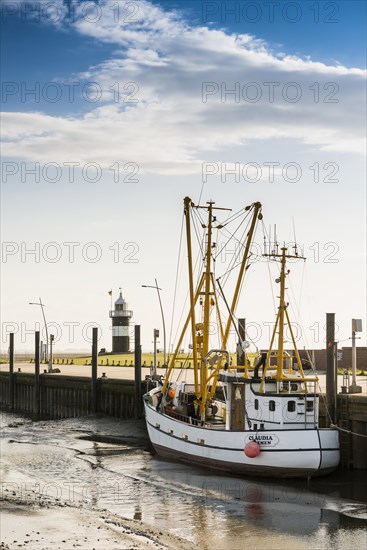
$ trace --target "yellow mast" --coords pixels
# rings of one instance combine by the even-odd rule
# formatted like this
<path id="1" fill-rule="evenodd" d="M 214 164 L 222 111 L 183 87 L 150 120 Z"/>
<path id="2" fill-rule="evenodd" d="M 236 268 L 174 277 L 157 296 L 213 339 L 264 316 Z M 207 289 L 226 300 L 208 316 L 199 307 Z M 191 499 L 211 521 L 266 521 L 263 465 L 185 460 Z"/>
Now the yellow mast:
<path id="1" fill-rule="evenodd" d="M 211 260 L 212 240 L 213 218 L 212 214 L 214 201 L 208 202 L 209 206 L 203 207 L 197 206 L 196 208 L 205 208 L 208 212 L 208 220 L 207 249 L 205 255 L 205 268 L 194 295 L 194 282 L 192 252 L 191 225 L 191 208 L 195 208 L 195 206 L 189 197 L 185 197 L 184 202 L 186 221 L 187 253 L 188 257 L 189 286 L 190 302 L 190 309 L 174 353 L 171 359 L 162 390 L 164 394 L 168 386 L 169 381 L 178 353 L 180 347 L 189 324 L 191 321 L 191 331 L 193 351 L 193 358 L 195 391 L 196 395 L 201 398 L 202 407 L 204 411 L 207 397 L 207 370 L 204 366 L 204 358 L 209 350 L 211 296 L 214 295 L 214 301 L 213 303 L 217 305 L 215 293 L 213 274 L 211 272 Z M 199 341 L 197 332 L 198 328 L 196 322 L 195 307 L 200 295 L 204 295 L 203 330 L 203 339 L 200 352 L 200 357 L 198 357 Z M 198 372 L 200 365 L 200 385 L 199 387 Z M 223 335 L 223 329 L 221 326 L 221 335 Z M 221 207 L 219 210 L 228 210 Z"/>
<path id="2" fill-rule="evenodd" d="M 251 245 L 254 233 L 256 227 L 256 223 L 262 206 L 260 202 L 257 202 L 252 205 L 254 208 L 253 216 L 250 228 L 247 237 L 245 249 L 241 264 L 234 293 L 230 310 L 230 314 L 226 326 L 224 336 L 222 343 L 222 348 L 226 349 L 229 334 L 232 321 L 232 317 L 236 309 L 237 304 L 240 290 L 249 255 Z M 246 207 L 248 209 L 252 207 Z"/>
<path id="3" fill-rule="evenodd" d="M 284 296 L 285 298 L 285 276 L 286 254 L 287 248 L 283 247 L 281 249 L 281 262 L 280 285 L 280 293 L 279 316 L 278 320 L 279 322 L 278 349 L 277 362 L 277 376 L 280 380 L 283 374 L 284 350 L 284 319 L 286 306 Z"/>
<path id="4" fill-rule="evenodd" d="M 203 323 L 204 327 L 203 334 L 203 343 L 200 370 L 200 395 L 201 399 L 200 404 L 200 412 L 202 416 L 205 411 L 207 396 L 207 366 L 204 362 L 204 358 L 207 354 L 209 350 L 210 328 L 210 316 L 211 294 L 211 265 L 212 243 L 212 215 L 213 203 L 211 200 L 208 204 L 208 226 L 206 255 L 205 278 L 204 312 Z"/>
<path id="5" fill-rule="evenodd" d="M 262 205 L 259 201 L 245 208 L 248 210 L 254 208 L 253 216 L 251 221 L 250 228 L 247 234 L 245 249 L 240 268 L 233 297 L 231 306 L 229 310 L 229 317 L 226 326 L 225 331 L 223 331 L 220 316 L 219 316 L 222 341 L 222 349 L 225 350 L 227 346 L 227 342 L 234 313 L 236 308 L 243 279 L 250 251 L 250 248 L 256 227 L 257 220 L 262 218 L 261 212 Z M 207 384 L 213 377 L 212 387 L 207 396 L 211 399 L 215 393 L 217 384 L 217 376 L 221 366 L 222 361 L 219 361 L 217 369 L 207 380 Z M 246 376 L 246 369 L 243 375 Z"/>
<path id="6" fill-rule="evenodd" d="M 208 213 L 208 224 L 207 243 L 206 258 L 205 281 L 204 311 L 204 335 L 203 346 L 202 361 L 204 357 L 205 357 L 209 350 L 210 314 L 210 307 L 211 285 L 211 260 L 212 238 L 212 214 L 213 202 L 209 202 Z"/>
<path id="7" fill-rule="evenodd" d="M 190 306 L 191 327 L 193 351 L 194 376 L 195 392 L 197 395 L 198 391 L 198 383 L 197 360 L 197 348 L 196 331 L 195 308 L 196 301 L 194 294 L 193 266 L 192 259 L 191 227 L 191 200 L 189 197 L 185 197 L 184 202 L 185 207 L 186 223 L 187 245 L 188 262 L 189 280 Z"/>
<path id="8" fill-rule="evenodd" d="M 162 388 L 162 392 L 165 392 L 169 382 L 170 376 L 172 372 L 176 360 L 188 326 L 190 322 L 191 318 L 191 307 L 188 314 L 180 336 L 177 343 L 175 351 L 173 355 L 170 360 L 169 367 L 166 375 L 164 384 Z M 203 273 L 194 297 L 194 305 L 196 305 L 198 299 L 201 292 L 204 281 L 204 275 Z M 194 365 L 194 370 L 196 369 L 195 379 L 197 382 L 197 366 Z"/>
<path id="9" fill-rule="evenodd" d="M 280 254 L 274 252 L 262 255 L 270 258 L 280 258 L 281 266 L 280 276 L 277 280 L 280 284 L 280 293 L 278 310 L 276 320 L 271 339 L 268 352 L 265 366 L 263 370 L 262 379 L 260 386 L 260 392 L 264 392 L 265 378 L 267 371 L 271 368 L 270 364 L 271 354 L 275 336 L 278 331 L 278 348 L 276 353 L 277 357 L 276 379 L 279 381 L 286 379 L 290 380 L 293 378 L 285 375 L 283 371 L 284 357 L 284 328 L 286 323 L 288 326 L 298 366 L 301 376 L 296 378 L 304 383 L 304 391 L 307 392 L 307 387 L 301 360 L 297 347 L 290 321 L 287 309 L 288 305 L 285 301 L 285 292 L 286 288 L 285 283 L 288 273 L 286 269 L 286 261 L 288 258 L 305 260 L 304 257 L 297 255 L 286 255 L 287 248 L 282 246 Z M 309 378 L 308 380 L 317 380 Z"/>
<path id="10" fill-rule="evenodd" d="M 200 400 L 200 412 L 202 419 L 205 415 L 206 404 L 208 397 L 212 397 L 216 384 L 216 377 L 214 373 L 208 378 L 207 367 L 203 360 L 209 351 L 210 341 L 210 326 L 211 304 L 215 305 L 217 311 L 223 350 L 226 348 L 231 322 L 231 317 L 227 322 L 225 331 L 222 323 L 215 288 L 214 275 L 211 270 L 212 264 L 212 253 L 213 210 L 228 210 L 223 208 L 214 208 L 214 201 L 209 201 L 205 207 L 194 205 L 189 197 L 185 197 L 184 202 L 186 221 L 187 251 L 188 259 L 190 305 L 190 310 L 181 334 L 174 354 L 171 359 L 165 382 L 162 389 L 163 393 L 167 390 L 170 376 L 186 331 L 191 320 L 191 335 L 192 339 L 195 393 Z M 194 282 L 192 252 L 191 225 L 191 215 L 190 208 L 205 208 L 208 212 L 208 219 L 205 258 L 205 268 L 195 293 L 194 291 Z M 247 236 L 245 250 L 240 269 L 232 302 L 231 312 L 233 313 L 237 305 L 240 290 L 249 254 L 250 248 L 261 206 L 258 201 L 245 209 L 254 208 L 253 216 Z M 200 295 L 204 295 L 203 312 L 203 338 L 199 357 L 199 342 L 197 332 L 198 327 L 196 323 L 195 308 Z M 210 395 L 208 391 L 208 380 L 214 378 Z M 200 367 L 200 386 L 198 373 Z M 216 375 L 218 370 L 217 366 Z"/>

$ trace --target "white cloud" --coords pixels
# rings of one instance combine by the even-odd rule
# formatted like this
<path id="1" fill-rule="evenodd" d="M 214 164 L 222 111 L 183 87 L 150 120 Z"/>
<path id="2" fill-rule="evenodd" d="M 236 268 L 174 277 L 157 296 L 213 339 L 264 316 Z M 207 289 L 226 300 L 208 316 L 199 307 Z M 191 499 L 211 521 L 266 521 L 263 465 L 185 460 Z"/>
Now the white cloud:
<path id="1" fill-rule="evenodd" d="M 225 154 L 220 150 L 254 140 L 287 138 L 328 151 L 364 153 L 365 72 L 361 69 L 327 65 L 310 60 L 271 52 L 265 42 L 249 35 L 236 35 L 203 27 L 192 27 L 177 12 L 168 12 L 145 1 L 131 3 L 139 8 L 135 14 L 123 8 L 128 3 L 120 2 L 121 9 L 118 16 L 105 0 L 99 4 L 99 20 L 93 23 L 83 10 L 88 3 L 75 4 L 75 19 L 71 24 L 81 34 L 119 47 L 112 58 L 97 66 L 90 67 L 79 77 L 98 82 L 104 92 L 103 101 L 84 115 L 57 117 L 40 113 L 3 113 L 3 155 L 44 162 L 55 161 L 97 162 L 106 167 L 118 160 L 138 162 L 142 171 L 157 173 L 195 173 L 208 152 L 218 152 L 218 160 L 225 161 Z M 203 83 L 211 83 L 213 94 L 202 100 Z M 113 91 L 117 89 L 115 83 L 120 83 L 121 96 L 119 102 L 114 102 Z M 225 92 L 234 89 L 238 91 L 237 103 L 232 93 L 224 97 Z M 257 93 L 259 101 L 252 101 Z M 299 94 L 299 101 L 292 101 Z M 134 98 L 137 103 L 127 101 Z"/>

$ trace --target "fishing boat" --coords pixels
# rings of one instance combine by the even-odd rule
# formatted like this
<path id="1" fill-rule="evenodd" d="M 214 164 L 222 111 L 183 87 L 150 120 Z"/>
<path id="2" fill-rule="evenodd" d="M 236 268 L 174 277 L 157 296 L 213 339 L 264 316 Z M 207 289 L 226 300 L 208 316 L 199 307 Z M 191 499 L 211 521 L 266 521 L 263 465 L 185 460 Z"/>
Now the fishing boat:
<path id="1" fill-rule="evenodd" d="M 278 301 L 274 326 L 268 348 L 259 351 L 257 360 L 251 365 L 245 356 L 249 342 L 237 331 L 236 310 L 246 274 L 253 262 L 251 248 L 257 225 L 262 218 L 262 206 L 258 201 L 244 208 L 243 237 L 239 244 L 241 258 L 235 255 L 236 280 L 231 289 L 231 299 L 224 292 L 223 277 L 216 278 L 217 241 L 219 233 L 227 231 L 231 240 L 235 235 L 227 230 L 227 219 L 239 220 L 235 215 L 228 219 L 228 209 L 218 208 L 212 200 L 203 206 L 194 204 L 187 196 L 184 200 L 184 215 L 186 234 L 188 266 L 188 293 L 190 300 L 187 316 L 175 349 L 170 359 L 165 377 L 154 376 L 156 386 L 143 396 L 148 434 L 155 451 L 163 457 L 242 475 L 289 477 L 310 477 L 330 473 L 339 465 L 339 432 L 333 427 L 319 428 L 319 406 L 318 379 L 315 373 L 311 375 L 305 373 L 290 319 L 287 289 L 288 261 L 304 260 L 295 246 L 293 251 L 274 242 L 265 243 L 263 257 L 277 266 Z M 186 334 L 190 337 L 190 359 L 193 370 L 193 381 L 174 380 L 175 368 Z M 202 230 L 201 268 L 195 284 L 193 253 L 193 235 L 198 233 L 198 229 Z M 240 364 L 235 364 L 229 349 L 229 335 L 234 329 L 238 336 Z M 218 329 L 216 336 L 217 345 L 212 345 L 214 322 Z"/>

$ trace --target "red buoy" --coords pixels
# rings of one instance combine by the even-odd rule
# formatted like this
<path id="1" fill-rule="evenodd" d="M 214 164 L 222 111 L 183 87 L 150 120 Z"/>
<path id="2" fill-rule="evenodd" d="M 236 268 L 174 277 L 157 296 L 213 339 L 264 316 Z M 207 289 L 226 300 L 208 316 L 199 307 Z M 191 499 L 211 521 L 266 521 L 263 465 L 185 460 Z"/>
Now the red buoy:
<path id="1" fill-rule="evenodd" d="M 254 458 L 260 455 L 260 446 L 257 442 L 253 441 L 251 441 L 245 445 L 244 450 L 245 455 L 250 458 Z"/>

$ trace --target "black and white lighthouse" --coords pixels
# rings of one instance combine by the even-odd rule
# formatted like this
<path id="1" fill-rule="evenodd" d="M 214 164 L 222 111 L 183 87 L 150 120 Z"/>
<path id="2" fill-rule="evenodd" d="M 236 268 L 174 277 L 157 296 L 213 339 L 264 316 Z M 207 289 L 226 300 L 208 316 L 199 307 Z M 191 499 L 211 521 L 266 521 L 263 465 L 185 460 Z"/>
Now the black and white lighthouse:
<path id="1" fill-rule="evenodd" d="M 130 352 L 130 340 L 129 335 L 130 329 L 129 325 L 133 312 L 128 309 L 128 305 L 125 301 L 122 295 L 121 288 L 120 291 L 119 298 L 116 300 L 114 309 L 110 311 L 110 316 L 112 319 L 112 353 Z"/>

